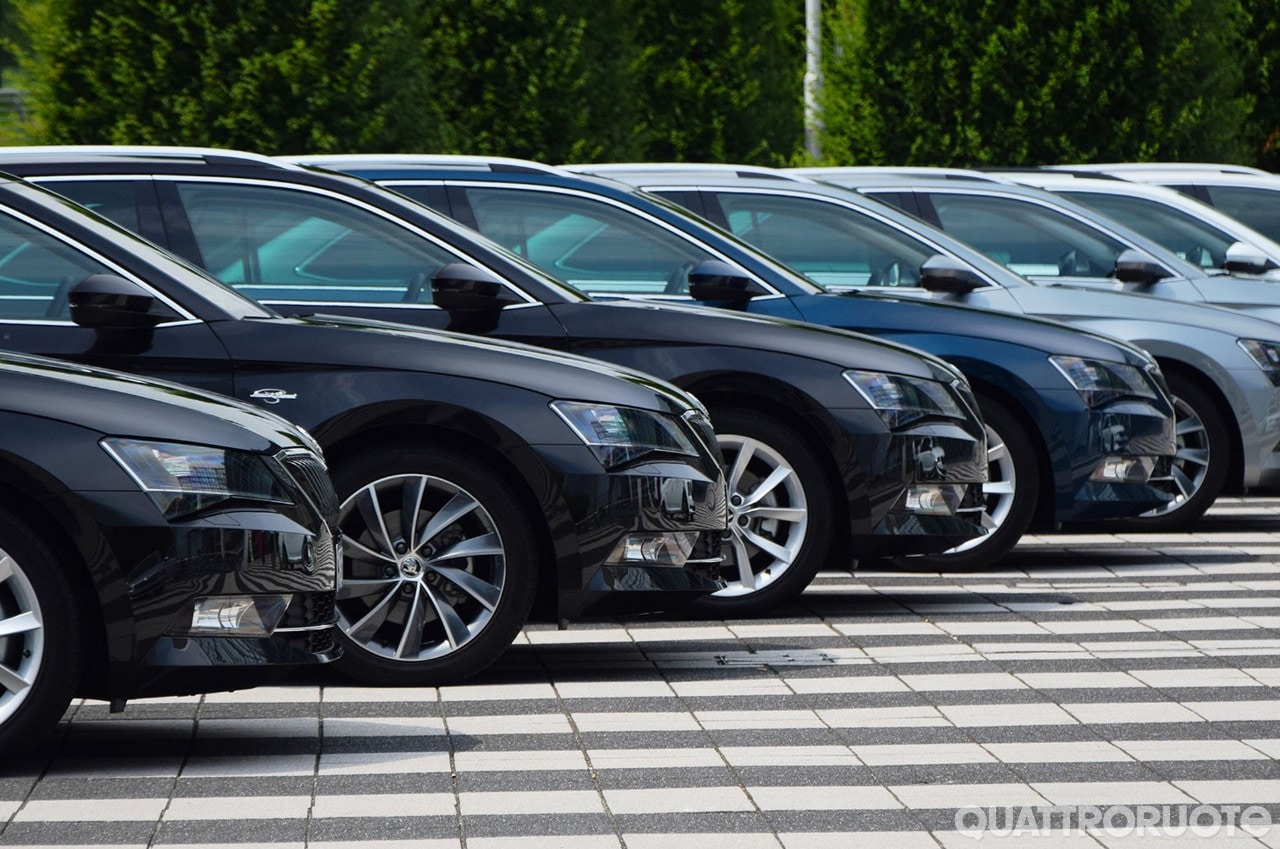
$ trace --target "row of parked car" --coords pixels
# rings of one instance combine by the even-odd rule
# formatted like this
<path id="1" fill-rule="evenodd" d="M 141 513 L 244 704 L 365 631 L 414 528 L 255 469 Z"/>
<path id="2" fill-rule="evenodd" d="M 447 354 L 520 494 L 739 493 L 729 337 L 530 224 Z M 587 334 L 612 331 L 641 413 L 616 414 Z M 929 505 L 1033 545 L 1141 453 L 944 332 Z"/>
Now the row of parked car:
<path id="1" fill-rule="evenodd" d="M 753 616 L 796 597 L 820 568 L 909 559 L 936 569 L 977 568 L 996 562 L 1027 529 L 1105 520 L 1141 530 L 1179 527 L 1201 515 L 1219 493 L 1275 485 L 1280 477 L 1280 321 L 1264 243 L 1203 246 L 1226 272 L 1201 271 L 1198 252 L 1176 257 L 1113 222 L 1001 175 L 843 170 L 816 174 L 713 166 L 547 166 L 518 160 L 427 156 L 272 158 L 220 149 L 0 148 L 0 232 L 0 382 L 6 382 L 0 434 L 0 750 L 32 738 L 76 695 L 111 700 L 245 686 L 301 664 L 330 662 L 368 684 L 454 682 L 491 664 L 528 620 L 686 607 L 716 616 Z M 1043 226 L 1014 206 L 991 225 L 961 191 L 977 187 L 1064 204 L 1068 222 Z M 1047 263 L 1028 232 L 1080 237 Z M 1218 308 L 1217 283 L 1257 288 L 1256 301 Z"/>

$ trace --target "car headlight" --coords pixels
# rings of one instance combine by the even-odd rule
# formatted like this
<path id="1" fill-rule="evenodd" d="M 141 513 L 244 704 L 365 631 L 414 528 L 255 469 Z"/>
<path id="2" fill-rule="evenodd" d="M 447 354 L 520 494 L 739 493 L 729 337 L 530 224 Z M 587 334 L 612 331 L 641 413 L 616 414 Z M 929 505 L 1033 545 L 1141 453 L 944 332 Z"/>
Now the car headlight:
<path id="1" fill-rule="evenodd" d="M 1140 369 L 1126 364 L 1088 359 L 1072 356 L 1050 356 L 1049 361 L 1071 384 L 1080 395 L 1088 407 L 1096 407 L 1121 397 L 1138 397 L 1154 399 L 1158 397 L 1156 390 Z"/>
<path id="2" fill-rule="evenodd" d="M 633 408 L 583 402 L 553 401 L 550 406 L 595 454 L 606 469 L 614 468 L 655 452 L 698 456 L 697 449 L 676 418 L 656 412 Z"/>
<path id="3" fill-rule="evenodd" d="M 849 370 L 843 374 L 858 392 L 877 412 L 890 428 L 897 428 L 926 417 L 964 418 L 964 414 L 959 404 L 944 385 L 932 380 L 880 372 Z"/>
<path id="4" fill-rule="evenodd" d="M 1280 386 L 1280 343 L 1275 343 L 1252 339 L 1239 339 L 1238 344 L 1268 377 L 1274 385 Z"/>
<path id="5" fill-rule="evenodd" d="M 157 506 L 168 520 L 174 520 L 197 513 L 231 500 L 291 504 L 294 500 L 266 458 L 257 454 L 205 446 L 107 437 L 101 444 Z"/>

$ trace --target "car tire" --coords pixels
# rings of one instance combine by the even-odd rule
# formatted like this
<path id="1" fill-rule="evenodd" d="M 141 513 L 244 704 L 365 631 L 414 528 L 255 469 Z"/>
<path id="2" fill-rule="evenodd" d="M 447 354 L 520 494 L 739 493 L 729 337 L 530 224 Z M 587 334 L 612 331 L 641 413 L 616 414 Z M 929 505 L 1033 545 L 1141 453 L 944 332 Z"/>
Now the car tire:
<path id="1" fill-rule="evenodd" d="M 911 567 L 930 566 L 945 571 L 978 570 L 992 566 L 1011 550 L 1026 531 L 1035 516 L 1041 485 L 1040 469 L 1031 436 L 1017 418 L 1002 405 L 986 397 L 979 397 L 978 402 L 985 426 L 988 445 L 988 479 L 983 488 L 985 503 L 981 521 L 988 533 L 939 554 L 900 559 L 900 563 Z"/>
<path id="2" fill-rule="evenodd" d="M 764 613 L 798 597 L 825 563 L 830 552 L 834 525 L 833 491 L 814 452 L 794 430 L 776 417 L 741 408 L 711 409 L 711 418 L 725 462 L 730 505 L 730 525 L 723 573 L 730 585 L 692 604 L 700 613 L 725 618 L 753 616 Z"/>
<path id="3" fill-rule="evenodd" d="M 1226 482 L 1230 460 L 1230 446 L 1227 434 L 1228 423 L 1213 398 L 1192 380 L 1175 372 L 1169 372 L 1167 380 L 1174 403 L 1177 451 L 1172 470 L 1174 483 L 1179 494 L 1174 502 L 1124 522 L 1125 529 L 1141 531 L 1169 531 L 1181 529 L 1203 515 L 1220 494 Z"/>
<path id="4" fill-rule="evenodd" d="M 34 529 L 8 512 L 0 511 L 0 752 L 9 755 L 32 745 L 50 731 L 62 716 L 79 686 L 84 666 L 84 625 L 75 594 L 54 554 Z"/>
<path id="5" fill-rule="evenodd" d="M 507 649 L 529 617 L 537 585 L 537 548 L 526 509 L 493 468 L 456 450 L 408 445 L 390 445 L 335 465 L 332 476 L 341 502 L 339 525 L 345 541 L 338 598 L 338 639 L 344 653 L 335 666 L 351 678 L 368 684 L 428 686 L 460 681 L 485 669 Z"/>

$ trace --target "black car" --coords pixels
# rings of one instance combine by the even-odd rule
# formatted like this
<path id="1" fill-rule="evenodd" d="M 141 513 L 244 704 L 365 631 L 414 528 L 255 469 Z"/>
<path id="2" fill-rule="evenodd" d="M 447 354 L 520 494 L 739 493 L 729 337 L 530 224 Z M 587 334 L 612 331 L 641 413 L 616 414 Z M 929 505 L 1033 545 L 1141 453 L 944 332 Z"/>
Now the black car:
<path id="1" fill-rule="evenodd" d="M 338 503 L 317 445 L 304 431 L 246 404 L 184 387 L 38 358 L 0 353 L 0 753 L 10 753 L 35 740 L 59 719 L 73 696 L 108 700 L 116 710 L 133 697 L 199 693 L 248 686 L 299 666 L 328 662 L 337 656 L 333 635 Z"/>
<path id="2" fill-rule="evenodd" d="M 956 369 L 917 350 L 848 332 L 697 308 L 593 301 L 470 229 L 363 180 L 231 151 L 153 148 L 53 149 L 0 152 L 0 167 L 21 171 L 180 255 L 237 289 L 286 313 L 320 310 L 516 340 L 599 358 L 657 375 L 693 392 L 708 405 L 729 470 L 731 527 L 729 586 L 698 603 L 720 615 L 760 613 L 798 594 L 821 566 L 847 567 L 855 556 L 937 553 L 981 536 L 981 482 L 986 478 L 985 435 L 968 387 Z"/>
<path id="3" fill-rule="evenodd" d="M 337 606 L 343 655 L 336 666 L 365 681 L 420 684 L 455 680 L 482 669 L 506 648 L 527 620 L 541 586 L 541 615 L 570 619 L 611 607 L 664 608 L 716 589 L 727 497 L 713 434 L 696 399 L 652 377 L 563 354 L 430 331 L 337 318 L 284 319 L 179 260 L 57 195 L 12 178 L 0 179 L 0 347 L 155 376 L 256 402 L 307 428 L 323 447 L 341 503 L 338 520 L 345 542 Z"/>

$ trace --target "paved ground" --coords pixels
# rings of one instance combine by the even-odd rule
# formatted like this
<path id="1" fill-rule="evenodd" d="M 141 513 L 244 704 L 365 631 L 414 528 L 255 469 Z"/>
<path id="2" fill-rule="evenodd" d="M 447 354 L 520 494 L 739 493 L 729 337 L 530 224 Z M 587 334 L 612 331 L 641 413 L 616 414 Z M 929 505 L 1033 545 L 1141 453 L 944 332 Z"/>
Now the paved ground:
<path id="1" fill-rule="evenodd" d="M 1057 846 L 1280 845 L 1280 500 L 1221 503 L 1194 533 L 1154 537 L 1056 536 L 1024 541 L 1002 571 L 971 575 L 825 573 L 797 607 L 775 618 L 745 622 L 627 621 L 557 630 L 530 629 L 497 670 L 466 686 L 416 690 L 364 689 L 313 681 L 235 694 L 142 702 L 111 718 L 98 702 L 76 706 L 60 737 L 27 762 L 0 764 L 0 846 L 187 846 L 640 849 L 935 847 L 1043 844 Z"/>

